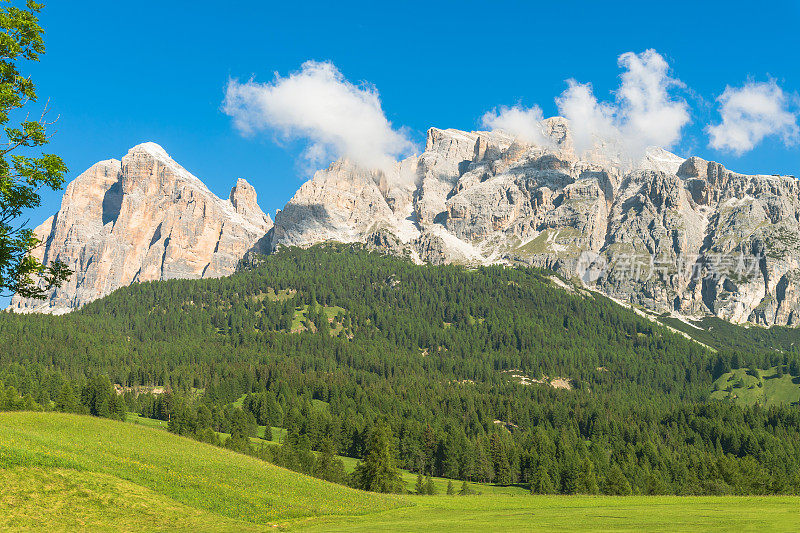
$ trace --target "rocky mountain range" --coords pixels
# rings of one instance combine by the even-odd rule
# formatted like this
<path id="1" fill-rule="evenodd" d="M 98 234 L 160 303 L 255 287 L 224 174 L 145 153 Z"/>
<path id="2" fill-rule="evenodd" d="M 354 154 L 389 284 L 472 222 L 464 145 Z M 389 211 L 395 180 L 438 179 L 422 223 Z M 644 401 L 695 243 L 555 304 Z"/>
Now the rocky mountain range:
<path id="1" fill-rule="evenodd" d="M 315 174 L 271 220 L 258 208 L 254 189 L 240 179 L 227 202 L 218 198 L 152 143 L 136 146 L 121 160 L 101 161 L 68 185 L 60 211 L 36 230 L 46 243 L 36 253 L 45 261 L 60 259 L 76 270 L 70 281 L 42 302 L 14 298 L 12 310 L 57 312 L 73 309 L 128 283 L 154 279 L 211 277 L 230 274 L 247 251 L 274 251 L 283 246 L 306 246 L 325 241 L 357 242 L 422 263 L 502 264 L 544 266 L 618 300 L 655 312 L 691 317 L 713 315 L 738 323 L 793 325 L 800 324 L 800 183 L 792 176 L 740 174 L 696 157 L 684 159 L 660 149 L 651 149 L 633 166 L 597 151 L 576 155 L 567 121 L 558 117 L 544 120 L 547 145 L 529 145 L 502 133 L 429 129 L 424 153 L 398 162 L 390 172 L 369 171 L 342 159 Z"/>

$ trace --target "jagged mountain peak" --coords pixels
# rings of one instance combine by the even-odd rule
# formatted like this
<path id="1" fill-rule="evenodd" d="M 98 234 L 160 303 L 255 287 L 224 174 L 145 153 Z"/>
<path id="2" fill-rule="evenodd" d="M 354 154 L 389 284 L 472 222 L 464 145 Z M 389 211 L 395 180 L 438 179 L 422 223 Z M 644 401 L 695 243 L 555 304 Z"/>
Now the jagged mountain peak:
<path id="1" fill-rule="evenodd" d="M 269 215 L 264 213 L 257 204 L 257 194 L 255 188 L 243 178 L 238 178 L 236 185 L 232 188 L 229 196 L 229 200 L 235 211 L 247 220 L 263 223 L 266 226 L 272 227 L 272 221 Z"/>
<path id="2" fill-rule="evenodd" d="M 721 165 L 694 157 L 686 159 L 660 148 L 650 148 L 632 169 L 599 153 L 576 156 L 567 122 L 557 117 L 544 122 L 552 143 L 525 143 L 505 133 L 429 128 L 425 152 L 404 162 L 414 162 L 413 187 L 382 186 L 373 179 L 354 180 L 339 162 L 303 185 L 277 218 L 272 245 L 307 245 L 326 240 L 357 241 L 423 261 L 477 264 L 500 263 L 543 266 L 583 281 L 610 296 L 660 313 L 669 312 L 692 316 L 711 314 L 736 322 L 750 321 L 762 324 L 800 324 L 800 240 L 800 191 L 797 180 L 772 176 L 748 176 L 729 171 Z"/>
<path id="3" fill-rule="evenodd" d="M 617 299 L 660 313 L 668 312 L 688 316 L 714 315 L 731 321 L 799 325 L 800 319 L 800 188 L 796 178 L 765 175 L 742 175 L 695 156 L 685 159 L 663 149 L 649 148 L 634 169 L 596 153 L 576 155 L 567 121 L 557 117 L 544 121 L 544 130 L 552 142 L 526 143 L 506 133 L 429 128 L 425 151 L 381 171 L 362 168 L 345 159 L 335 161 L 304 183 L 273 221 L 258 208 L 255 188 L 240 178 L 225 201 L 217 197 L 154 142 L 135 146 L 122 159 L 99 162 L 67 186 L 60 212 L 35 230 L 46 242 L 36 253 L 48 260 L 63 259 L 76 268 L 76 278 L 54 293 L 45 308 L 71 309 L 127 283 L 149 279 L 216 276 L 230 273 L 248 250 L 272 250 L 289 245 L 306 246 L 325 241 L 361 242 L 383 251 L 407 255 L 416 262 L 528 265 L 550 268 Z M 15 299 L 16 309 L 31 310 L 35 305 Z"/>
<path id="4" fill-rule="evenodd" d="M 115 159 L 98 162 L 68 184 L 58 213 L 34 230 L 43 243 L 32 253 L 45 264 L 57 260 L 66 263 L 74 272 L 62 287 L 52 290 L 44 302 L 13 296 L 10 309 L 21 312 L 37 311 L 59 313 L 77 308 L 120 287 L 135 282 L 161 279 L 215 277 L 231 274 L 243 256 L 255 246 L 262 246 L 266 234 L 272 227 L 272 220 L 258 207 L 255 189 L 244 180 L 239 180 L 226 201 L 217 197 L 197 178 L 173 161 L 158 144 L 147 142 L 131 148 L 121 161 Z"/>

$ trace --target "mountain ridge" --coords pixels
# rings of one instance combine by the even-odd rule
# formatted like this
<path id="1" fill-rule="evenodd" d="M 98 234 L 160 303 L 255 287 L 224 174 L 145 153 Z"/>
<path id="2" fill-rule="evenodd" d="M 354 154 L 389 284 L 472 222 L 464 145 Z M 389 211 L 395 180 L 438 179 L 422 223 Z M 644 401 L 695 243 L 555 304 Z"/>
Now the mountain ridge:
<path id="1" fill-rule="evenodd" d="M 232 232 L 240 231 L 240 243 L 229 242 L 223 267 L 213 268 L 208 275 L 226 275 L 248 251 L 273 251 L 286 246 L 307 246 L 326 241 L 360 242 L 389 253 L 404 255 L 418 263 L 443 263 L 529 265 L 549 268 L 620 300 L 657 312 L 691 317 L 716 316 L 735 323 L 799 325 L 800 316 L 800 187 L 794 177 L 740 174 L 698 157 L 682 158 L 660 148 L 650 148 L 633 167 L 598 149 L 586 154 L 576 154 L 567 121 L 556 116 L 542 122 L 548 145 L 527 144 L 505 133 L 429 128 L 424 153 L 398 161 L 389 172 L 366 170 L 342 158 L 306 181 L 272 221 L 256 206 L 255 191 L 244 179 L 236 183 L 227 202 L 211 194 L 201 181 L 184 170 L 153 142 L 136 147 L 182 181 L 183 186 L 204 191 L 210 204 L 221 206 Z M 37 308 L 16 298 L 11 305 L 16 310 L 49 310 L 81 307 L 92 295 L 69 300 L 69 285 Z M 207 272 L 188 269 L 169 271 L 171 260 L 162 260 L 162 276 L 151 274 L 147 279 L 168 279 L 176 275 L 205 277 Z M 197 245 L 183 234 L 173 245 L 189 256 Z M 82 202 L 69 186 L 59 214 Z M 97 297 L 136 279 L 121 277 L 96 292 Z M 116 159 L 96 164 L 85 173 L 105 171 Z M 51 242 L 42 256 L 53 259 Z M 37 234 L 54 236 L 38 227 Z M 54 229 L 60 215 L 49 222 Z"/>

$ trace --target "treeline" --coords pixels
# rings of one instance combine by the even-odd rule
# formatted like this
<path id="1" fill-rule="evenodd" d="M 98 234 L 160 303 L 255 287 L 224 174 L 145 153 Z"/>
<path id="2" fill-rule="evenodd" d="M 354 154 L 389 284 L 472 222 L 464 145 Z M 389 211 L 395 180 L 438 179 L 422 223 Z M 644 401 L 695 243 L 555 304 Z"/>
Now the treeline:
<path id="1" fill-rule="evenodd" d="M 126 388 L 162 386 L 170 393 L 161 395 L 126 393 L 118 396 L 126 409 L 168 421 L 172 431 L 211 442 L 226 433 L 225 444 L 257 453 L 249 438 L 262 428 L 286 427 L 288 447 L 264 446 L 263 457 L 311 474 L 315 468 L 308 459 L 325 453 L 360 458 L 366 455 L 370 435 L 381 420 L 389 430 L 396 464 L 415 473 L 472 481 L 528 484 L 536 492 L 683 493 L 771 493 L 800 491 L 800 429 L 794 405 L 765 409 L 706 402 L 716 376 L 735 365 L 782 365 L 791 373 L 799 360 L 796 350 L 728 349 L 714 353 L 598 295 L 556 287 L 544 270 L 500 267 L 416 266 L 409 262 L 343 245 L 326 245 L 304 250 L 288 249 L 228 278 L 209 280 L 179 280 L 131 285 L 64 317 L 0 314 L 0 381 L 14 388 L 17 399 L 53 409 L 65 383 L 79 399 L 86 385 L 98 375 Z M 118 413 L 120 407 L 100 398 L 92 414 Z M 571 391 L 530 382 L 563 377 Z"/>
<path id="2" fill-rule="evenodd" d="M 291 408 L 286 419 L 289 437 L 283 447 L 254 445 L 249 439 L 238 439 L 237 451 L 254 454 L 274 463 L 334 481 L 348 480 L 340 475 L 326 476 L 315 471 L 313 449 L 325 455 L 327 466 L 335 453 L 359 458 L 368 455 L 368 440 L 375 424 L 384 420 L 392 434 L 392 453 L 397 465 L 423 475 L 506 485 L 527 484 L 532 492 L 571 494 L 763 494 L 800 492 L 800 464 L 798 458 L 800 412 L 792 408 L 741 408 L 727 403 L 687 404 L 664 411 L 651 407 L 615 412 L 609 406 L 586 400 L 578 402 L 555 403 L 543 412 L 528 429 L 500 424 L 471 438 L 463 427 L 450 423 L 441 428 L 419 423 L 407 418 L 383 419 L 356 425 L 308 404 L 299 410 Z M 169 426 L 187 428 L 176 432 L 196 437 L 205 406 L 200 403 L 195 414 L 186 407 L 178 415 L 189 422 Z M 251 421 L 245 436 L 255 436 L 255 394 L 244 400 L 242 413 Z"/>
<path id="3" fill-rule="evenodd" d="M 49 410 L 72 413 L 85 414 L 120 420 L 124 420 L 128 409 L 124 399 L 116 393 L 109 379 L 105 376 L 92 376 L 76 389 L 70 382 L 62 380 L 54 387 L 52 400 L 47 390 L 37 394 L 35 399 L 31 392 L 21 393 L 14 385 L 4 386 L 0 380 L 0 411 L 14 411 L 21 410 L 36 411 Z"/>

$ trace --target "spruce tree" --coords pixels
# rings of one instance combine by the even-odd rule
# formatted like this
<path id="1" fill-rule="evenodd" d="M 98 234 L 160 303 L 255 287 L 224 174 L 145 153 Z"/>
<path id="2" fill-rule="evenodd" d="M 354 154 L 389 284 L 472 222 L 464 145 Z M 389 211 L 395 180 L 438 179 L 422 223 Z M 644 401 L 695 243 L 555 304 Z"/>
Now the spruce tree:
<path id="1" fill-rule="evenodd" d="M 555 487 L 552 480 L 544 466 L 545 465 L 540 465 L 531 483 L 531 492 L 537 494 L 551 494 L 555 492 Z"/>
<path id="2" fill-rule="evenodd" d="M 399 471 L 396 466 L 396 460 L 391 429 L 384 422 L 379 422 L 370 432 L 367 441 L 363 458 L 357 465 L 353 475 L 355 485 L 359 488 L 375 492 L 396 493 L 403 491 L 404 485 Z"/>
<path id="3" fill-rule="evenodd" d="M 426 480 L 425 489 L 425 493 L 429 495 L 435 495 L 437 492 L 431 476 L 427 476 Z"/>
<path id="4" fill-rule="evenodd" d="M 420 471 L 417 476 L 416 482 L 415 485 L 415 492 L 418 494 L 426 494 L 425 489 L 425 482 L 424 477 L 421 471 Z"/>
<path id="5" fill-rule="evenodd" d="M 631 495 L 631 486 L 621 469 L 616 463 L 609 470 L 606 479 L 605 490 L 603 491 L 607 494 L 616 495 Z"/>

